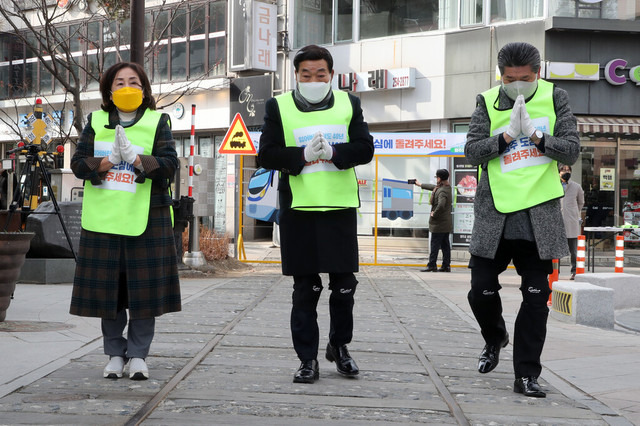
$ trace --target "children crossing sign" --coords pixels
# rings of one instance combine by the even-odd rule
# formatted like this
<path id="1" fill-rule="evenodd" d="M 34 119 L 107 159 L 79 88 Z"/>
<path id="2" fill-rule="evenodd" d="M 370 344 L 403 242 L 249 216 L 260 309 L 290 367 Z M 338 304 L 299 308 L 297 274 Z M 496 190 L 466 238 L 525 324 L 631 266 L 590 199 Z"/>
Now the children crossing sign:
<path id="1" fill-rule="evenodd" d="M 241 113 L 237 113 L 234 118 L 232 123 L 227 132 L 219 150 L 219 154 L 256 154 L 256 150 L 240 114 Z"/>

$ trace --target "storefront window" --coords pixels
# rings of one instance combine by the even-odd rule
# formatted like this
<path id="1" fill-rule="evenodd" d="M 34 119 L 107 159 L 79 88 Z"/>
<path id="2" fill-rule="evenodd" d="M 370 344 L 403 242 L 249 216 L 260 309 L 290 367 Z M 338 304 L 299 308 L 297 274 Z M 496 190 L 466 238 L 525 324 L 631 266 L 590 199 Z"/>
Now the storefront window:
<path id="1" fill-rule="evenodd" d="M 553 16 L 574 17 L 592 19 L 607 19 L 636 20 L 640 18 L 640 3 L 632 1 L 625 1 L 609 0 L 595 1 L 561 0 L 549 0 L 549 16 Z"/>
<path id="2" fill-rule="evenodd" d="M 582 173 L 581 180 L 585 198 L 585 215 L 584 226 L 594 227 L 607 226 L 614 226 L 615 190 L 616 144 L 605 139 L 601 142 L 593 141 L 586 142 L 582 141 L 580 168 Z M 575 173 L 578 168 L 576 163 L 573 167 Z"/>
<path id="3" fill-rule="evenodd" d="M 294 13 L 296 25 L 296 35 L 295 46 L 300 47 L 310 44 L 328 44 L 332 42 L 332 28 L 333 0 L 301 0 L 295 2 L 295 11 Z"/>
<path id="4" fill-rule="evenodd" d="M 640 148 L 640 142 L 625 141 L 621 144 L 619 154 L 619 175 L 620 197 L 620 220 L 619 225 L 640 225 L 640 168 L 639 164 Z M 625 233 L 625 245 L 630 244 L 640 246 L 640 228 L 637 228 L 634 233 L 630 232 Z"/>
<path id="5" fill-rule="evenodd" d="M 504 0 L 491 0 L 490 18 L 490 22 L 494 23 L 495 22 L 516 20 L 534 18 L 543 16 L 543 0 L 522 0 L 518 1 Z"/>
<path id="6" fill-rule="evenodd" d="M 460 24 L 461 26 L 476 25 L 482 24 L 483 20 L 483 0 L 462 0 L 461 4 L 460 17 L 461 15 Z"/>
<path id="7" fill-rule="evenodd" d="M 353 39 L 353 24 L 352 26 L 353 18 L 353 0 L 340 0 L 338 3 L 335 27 L 336 26 L 336 42 L 345 41 L 349 41 Z"/>
<path id="8" fill-rule="evenodd" d="M 362 0 L 360 15 L 360 33 L 361 39 L 380 37 L 441 29 L 439 11 L 439 3 L 449 3 L 436 0 L 403 0 L 391 2 L 384 0 Z"/>

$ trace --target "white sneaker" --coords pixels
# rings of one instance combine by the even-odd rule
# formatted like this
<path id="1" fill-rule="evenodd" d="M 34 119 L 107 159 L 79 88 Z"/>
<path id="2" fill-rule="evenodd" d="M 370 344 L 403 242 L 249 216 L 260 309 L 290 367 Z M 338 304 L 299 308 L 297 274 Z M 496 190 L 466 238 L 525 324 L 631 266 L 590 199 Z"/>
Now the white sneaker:
<path id="1" fill-rule="evenodd" d="M 140 358 L 131 358 L 129 366 L 129 378 L 132 380 L 145 380 L 149 378 L 148 368 L 144 359 Z"/>
<path id="2" fill-rule="evenodd" d="M 104 369 L 103 373 L 103 377 L 113 379 L 120 378 L 123 376 L 123 372 L 125 364 L 124 358 L 119 356 L 111 356 L 108 364 Z"/>

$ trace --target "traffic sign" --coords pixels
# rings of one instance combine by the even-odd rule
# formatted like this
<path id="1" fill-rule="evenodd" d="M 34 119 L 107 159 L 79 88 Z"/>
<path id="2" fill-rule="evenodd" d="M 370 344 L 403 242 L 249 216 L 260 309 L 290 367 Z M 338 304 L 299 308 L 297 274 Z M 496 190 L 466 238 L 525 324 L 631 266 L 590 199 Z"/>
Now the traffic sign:
<path id="1" fill-rule="evenodd" d="M 219 150 L 219 154 L 256 154 L 256 150 L 240 114 L 241 113 L 236 113 L 233 121 L 227 132 Z"/>

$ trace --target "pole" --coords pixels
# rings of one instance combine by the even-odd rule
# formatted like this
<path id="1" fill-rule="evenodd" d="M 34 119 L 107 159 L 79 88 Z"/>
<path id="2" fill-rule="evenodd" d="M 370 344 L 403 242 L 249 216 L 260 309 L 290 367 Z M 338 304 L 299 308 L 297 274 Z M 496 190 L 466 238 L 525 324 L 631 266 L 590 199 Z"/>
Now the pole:
<path id="1" fill-rule="evenodd" d="M 579 235 L 578 238 L 577 245 L 576 268 L 576 274 L 585 274 L 585 235 Z"/>
<path id="2" fill-rule="evenodd" d="M 615 259 L 615 263 L 614 272 L 617 273 L 624 273 L 624 236 L 620 235 L 616 235 Z"/>
<path id="3" fill-rule="evenodd" d="M 130 57 L 130 61 L 138 64 L 144 67 L 144 35 L 145 21 L 144 23 L 145 15 L 145 0 L 131 0 L 130 7 L 130 22 L 131 28 L 130 32 L 131 36 Z"/>
<path id="4" fill-rule="evenodd" d="M 206 263 L 203 255 L 199 250 L 199 233 L 197 216 L 193 215 L 189 226 L 189 246 L 188 253 L 185 253 L 184 258 L 184 263 L 189 266 L 202 266 Z M 188 198 L 193 200 L 193 175 L 194 165 L 195 143 L 195 119 L 196 105 L 192 103 L 191 131 L 190 138 L 190 152 L 188 162 L 189 169 L 188 184 Z"/>

